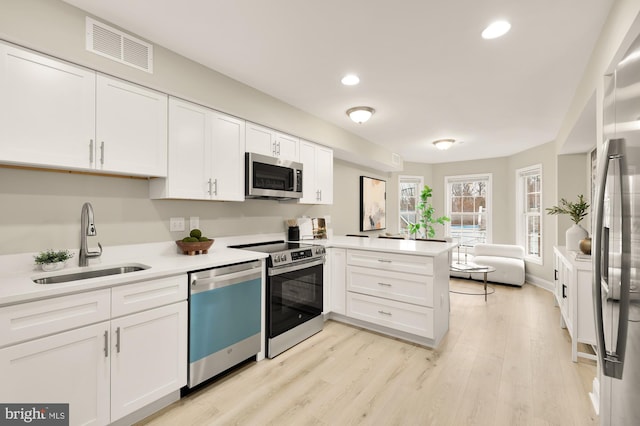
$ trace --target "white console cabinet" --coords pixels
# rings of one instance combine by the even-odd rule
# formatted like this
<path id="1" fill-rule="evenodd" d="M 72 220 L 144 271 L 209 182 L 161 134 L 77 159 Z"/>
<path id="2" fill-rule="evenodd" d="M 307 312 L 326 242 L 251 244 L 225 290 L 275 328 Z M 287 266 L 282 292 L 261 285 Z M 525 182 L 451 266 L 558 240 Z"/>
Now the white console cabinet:
<path id="1" fill-rule="evenodd" d="M 0 386 L 0 400 L 6 403 L 45 402 L 70 403 L 70 425 L 85 424 L 105 425 L 115 421 L 178 390 L 186 384 L 187 360 L 187 279 L 183 274 L 134 284 L 8 306 L 0 309 L 0 377 L 12 386 Z"/>
<path id="2" fill-rule="evenodd" d="M 569 251 L 564 247 L 554 247 L 554 271 L 555 297 L 560 310 L 560 326 L 567 329 L 571 337 L 572 353 L 572 361 L 577 362 L 578 356 L 594 360 L 596 355 L 578 351 L 578 343 L 592 345 L 596 344 L 594 315 L 593 310 L 592 279 L 592 265 L 590 259 L 582 260 L 575 259 L 575 253 Z"/>

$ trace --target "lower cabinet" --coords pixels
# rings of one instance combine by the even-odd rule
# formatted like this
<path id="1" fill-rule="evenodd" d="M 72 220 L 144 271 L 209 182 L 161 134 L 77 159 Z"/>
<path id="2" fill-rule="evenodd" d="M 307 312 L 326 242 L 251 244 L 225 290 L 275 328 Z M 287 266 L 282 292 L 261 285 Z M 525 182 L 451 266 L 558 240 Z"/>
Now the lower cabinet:
<path id="1" fill-rule="evenodd" d="M 415 255 L 353 249 L 338 249 L 330 248 L 329 253 L 331 268 L 331 311 L 335 319 L 351 323 L 433 347 L 437 345 L 448 329 L 449 306 L 448 283 L 448 256 L 447 252 L 437 256 Z"/>
<path id="2" fill-rule="evenodd" d="M 572 355 L 572 361 L 577 362 L 578 356 L 594 360 L 596 355 L 579 351 L 578 344 L 596 345 L 595 324 L 593 306 L 592 277 L 592 267 L 590 259 L 584 260 L 578 260 L 574 258 L 574 254 L 563 247 L 554 247 L 554 281 L 555 289 L 554 294 L 560 310 L 560 326 L 567 329 L 571 337 Z"/>
<path id="3" fill-rule="evenodd" d="M 0 386 L 0 401 L 7 403 L 69 403 L 70 424 L 109 424 L 179 389 L 186 384 L 187 366 L 187 276 L 176 276 L 167 278 L 126 285 L 109 290 L 103 290 L 15 305 L 0 309 L 0 327 L 3 333 L 0 338 L 0 378 L 13 386 Z M 74 328 L 52 334 L 46 332 L 67 323 L 69 318 L 90 318 L 96 315 L 85 316 L 85 312 L 92 312 L 96 303 L 103 304 L 105 294 L 111 294 L 111 318 L 93 324 L 75 323 Z M 20 334 L 7 332 L 11 328 L 22 328 L 31 323 L 30 337 L 40 328 L 40 336 L 14 343 L 8 338 L 21 339 Z M 91 300 L 95 292 L 95 301 Z"/>

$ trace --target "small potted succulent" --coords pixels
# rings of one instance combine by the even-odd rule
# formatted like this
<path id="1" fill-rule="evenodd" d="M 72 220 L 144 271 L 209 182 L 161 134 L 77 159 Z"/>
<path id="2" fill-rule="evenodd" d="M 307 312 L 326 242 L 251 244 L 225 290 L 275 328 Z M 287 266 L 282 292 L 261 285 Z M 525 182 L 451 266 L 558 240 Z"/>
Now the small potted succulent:
<path id="1" fill-rule="evenodd" d="M 65 266 L 65 262 L 70 259 L 75 255 L 68 250 L 52 250 L 50 249 L 45 251 L 41 252 L 36 256 L 34 256 L 35 262 L 38 265 L 40 265 L 43 271 L 52 271 L 56 270 L 61 269 Z"/>

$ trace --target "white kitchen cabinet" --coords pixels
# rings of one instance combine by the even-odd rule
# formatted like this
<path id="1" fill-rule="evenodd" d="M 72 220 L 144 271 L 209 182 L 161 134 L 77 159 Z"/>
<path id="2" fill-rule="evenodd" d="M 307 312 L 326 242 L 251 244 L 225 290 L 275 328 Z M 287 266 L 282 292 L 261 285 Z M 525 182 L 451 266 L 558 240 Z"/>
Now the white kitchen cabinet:
<path id="1" fill-rule="evenodd" d="M 144 176 L 167 176 L 167 95 L 131 83 L 98 74 L 93 71 L 24 49 L 0 43 L 0 144 L 0 162 L 10 164 Z"/>
<path id="2" fill-rule="evenodd" d="M 88 169 L 92 167 L 91 160 L 94 154 L 91 150 L 95 135 L 95 72 L 6 44 L 0 44 L 0 162 L 13 164 L 45 166 L 55 168 Z"/>
<path id="3" fill-rule="evenodd" d="M 8 306 L 0 309 L 0 377 L 12 386 L 0 386 L 0 402 L 51 402 L 70 403 L 70 424 L 107 424 L 123 417 L 178 390 L 186 384 L 187 366 L 187 278 L 183 274 L 138 283 Z"/>
<path id="4" fill-rule="evenodd" d="M 215 111 L 196 104 L 171 97 L 169 104 L 169 148 L 168 175 L 166 179 L 153 179 L 150 184 L 150 198 L 175 198 L 209 200 L 244 201 L 244 158 L 245 146 L 244 141 L 245 125 L 244 121 Z"/>
<path id="5" fill-rule="evenodd" d="M 326 258 L 327 258 L 325 271 L 324 272 L 326 276 L 324 296 L 325 305 L 323 311 L 326 313 L 332 312 L 344 315 L 346 312 L 346 249 L 338 248 L 328 248 Z"/>
<path id="6" fill-rule="evenodd" d="M 335 319 L 403 338 L 433 347 L 437 345 L 448 329 L 449 306 L 448 283 L 448 253 L 443 253 L 437 256 L 428 256 L 398 253 L 374 250 L 345 249 L 346 259 L 341 264 L 338 259 L 332 266 L 332 273 L 339 277 L 341 273 L 337 270 L 342 267 L 342 283 L 332 275 L 332 313 Z M 343 312 L 336 310 L 338 293 L 342 295 L 345 308 Z"/>
<path id="7" fill-rule="evenodd" d="M 307 141 L 301 140 L 299 153 L 300 161 L 303 165 L 303 196 L 298 202 L 302 204 L 333 204 L 333 150 Z"/>
<path id="8" fill-rule="evenodd" d="M 186 385 L 187 367 L 187 301 L 129 315 L 111 321 L 111 422 L 117 420 L 149 404 Z"/>
<path id="9" fill-rule="evenodd" d="M 167 176 L 167 95 L 124 81 L 97 74 L 96 85 L 96 152 L 95 165 L 96 169 L 107 172 L 148 176 Z"/>
<path id="10" fill-rule="evenodd" d="M 299 139 L 294 136 L 288 135 L 266 127 L 249 122 L 246 122 L 246 151 L 283 159 L 284 160 L 299 161 Z"/>
<path id="11" fill-rule="evenodd" d="M 3 384 L 0 388 L 0 400 L 4 403 L 28 403 L 32 402 L 61 403 L 69 403 L 71 425 L 87 424 L 102 425 L 110 423 L 110 367 L 108 353 L 108 335 L 109 323 L 107 321 L 0 349 L 0 376 Z"/>
<path id="12" fill-rule="evenodd" d="M 596 360 L 595 355 L 578 351 L 578 343 L 595 346 L 596 342 L 593 306 L 592 279 L 592 265 L 590 259 L 580 260 L 574 258 L 574 253 L 569 251 L 564 247 L 554 247 L 554 271 L 555 297 L 560 310 L 560 326 L 567 329 L 571 337 L 572 361 L 577 362 L 578 357 Z"/>

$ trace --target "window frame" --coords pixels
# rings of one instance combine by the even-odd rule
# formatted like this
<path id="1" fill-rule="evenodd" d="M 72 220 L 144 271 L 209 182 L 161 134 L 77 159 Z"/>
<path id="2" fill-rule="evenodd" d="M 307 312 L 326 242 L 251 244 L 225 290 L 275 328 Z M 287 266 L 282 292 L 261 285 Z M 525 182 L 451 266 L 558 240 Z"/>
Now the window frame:
<path id="1" fill-rule="evenodd" d="M 542 205 L 543 203 L 543 165 L 540 163 L 517 169 L 515 172 L 516 188 L 516 243 L 524 248 L 525 254 L 525 261 L 534 263 L 540 265 L 544 265 L 544 214 Z M 540 187 L 539 196 L 540 204 L 538 213 L 533 213 L 526 210 L 526 202 L 528 193 L 526 187 L 526 177 L 537 174 L 540 178 Z M 528 234 L 527 225 L 529 216 L 539 216 L 539 228 L 538 233 L 540 242 L 538 255 L 531 255 L 528 251 L 527 238 Z"/>
<path id="2" fill-rule="evenodd" d="M 403 232 L 402 209 L 402 189 L 401 187 L 402 183 L 409 181 L 415 181 L 418 185 L 418 192 L 416 195 L 416 201 L 419 201 L 419 196 L 420 192 L 424 186 L 424 177 L 415 175 L 399 175 L 398 178 L 398 233 L 402 234 L 409 235 L 408 230 Z M 417 202 L 416 203 L 416 215 L 417 213 Z"/>
<path id="3" fill-rule="evenodd" d="M 485 243 L 492 243 L 492 225 L 493 207 L 492 198 L 493 188 L 492 181 L 493 173 L 476 173 L 474 174 L 445 176 L 444 181 L 445 207 L 446 215 L 450 218 L 452 217 L 451 206 L 452 202 L 451 198 L 450 185 L 454 183 L 473 181 L 478 181 L 482 180 L 487 182 L 486 195 L 485 199 L 487 207 L 489 211 L 486 215 Z M 445 226 L 445 234 L 452 237 L 451 222 L 447 222 Z"/>

